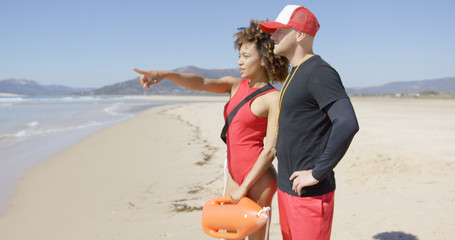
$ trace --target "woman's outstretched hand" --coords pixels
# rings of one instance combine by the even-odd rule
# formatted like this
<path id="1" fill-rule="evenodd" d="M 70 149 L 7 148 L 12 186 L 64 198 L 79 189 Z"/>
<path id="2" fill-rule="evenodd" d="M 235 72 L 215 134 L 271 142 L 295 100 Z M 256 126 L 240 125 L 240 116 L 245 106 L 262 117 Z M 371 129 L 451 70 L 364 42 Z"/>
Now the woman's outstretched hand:
<path id="1" fill-rule="evenodd" d="M 131 69 L 139 74 L 141 74 L 140 80 L 141 86 L 143 86 L 144 89 L 149 89 L 151 85 L 156 84 L 160 82 L 164 79 L 164 72 L 159 70 L 153 70 L 145 71 L 134 68 Z"/>

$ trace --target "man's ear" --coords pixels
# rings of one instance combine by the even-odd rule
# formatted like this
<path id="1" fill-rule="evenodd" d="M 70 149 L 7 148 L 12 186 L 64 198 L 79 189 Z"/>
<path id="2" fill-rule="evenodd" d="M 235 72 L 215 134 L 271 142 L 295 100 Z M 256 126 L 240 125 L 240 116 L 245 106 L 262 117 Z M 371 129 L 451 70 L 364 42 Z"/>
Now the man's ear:
<path id="1" fill-rule="evenodd" d="M 296 31 L 296 37 L 298 42 L 304 41 L 302 40 L 306 37 L 306 33 L 305 33 L 301 31 Z"/>

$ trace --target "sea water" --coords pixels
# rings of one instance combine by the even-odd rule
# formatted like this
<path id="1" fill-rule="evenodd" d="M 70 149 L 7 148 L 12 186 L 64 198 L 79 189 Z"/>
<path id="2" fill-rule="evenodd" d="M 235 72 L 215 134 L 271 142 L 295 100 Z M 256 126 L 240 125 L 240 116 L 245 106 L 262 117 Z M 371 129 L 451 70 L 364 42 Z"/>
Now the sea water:
<path id="1" fill-rule="evenodd" d="M 154 106 L 173 103 L 177 103 L 179 101 L 160 101 L 147 99 L 143 97 L 97 97 L 0 97 L 0 215 L 7 206 L 7 200 L 14 192 L 14 183 L 20 179 L 26 170 L 57 154 L 72 144 L 94 132 L 106 127 L 134 117 L 137 113 Z"/>

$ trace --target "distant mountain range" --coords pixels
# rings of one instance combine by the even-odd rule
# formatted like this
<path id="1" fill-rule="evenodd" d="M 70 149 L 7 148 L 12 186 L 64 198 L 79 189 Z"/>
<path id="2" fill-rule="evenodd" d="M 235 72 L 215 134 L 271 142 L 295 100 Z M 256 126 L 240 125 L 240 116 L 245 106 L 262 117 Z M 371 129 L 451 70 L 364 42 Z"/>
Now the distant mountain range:
<path id="1" fill-rule="evenodd" d="M 13 94 L 31 96 L 51 96 L 74 95 L 202 95 L 210 95 L 210 93 L 195 91 L 184 88 L 170 81 L 164 81 L 145 90 L 140 85 L 138 78 L 102 87 L 97 89 L 79 88 L 74 88 L 56 85 L 42 85 L 35 81 L 18 79 L 7 79 L 0 82 L 0 93 Z M 410 94 L 431 91 L 441 93 L 455 93 L 455 77 L 447 78 L 420 81 L 394 82 L 379 86 L 359 88 L 347 88 L 346 91 L 351 95 L 374 94 Z M 192 66 L 188 66 L 172 70 L 183 73 L 195 73 L 207 78 L 219 78 L 225 76 L 231 76 L 240 77 L 239 69 L 235 68 L 231 69 L 203 69 Z"/>
<path id="2" fill-rule="evenodd" d="M 347 92 L 352 95 L 367 94 L 409 94 L 420 93 L 426 91 L 430 91 L 440 93 L 455 93 L 455 76 L 450 78 L 445 78 L 429 80 L 414 81 L 400 82 L 394 82 L 388 83 L 384 85 L 371 87 L 359 88 L 348 88 Z"/>
<path id="3" fill-rule="evenodd" d="M 92 90 L 87 88 L 73 88 L 65 86 L 55 85 L 49 85 L 45 86 L 35 81 L 30 80 L 18 79 L 7 79 L 0 82 L 0 93 L 14 94 L 18 95 L 33 96 L 47 96 L 70 95 L 77 94 Z"/>

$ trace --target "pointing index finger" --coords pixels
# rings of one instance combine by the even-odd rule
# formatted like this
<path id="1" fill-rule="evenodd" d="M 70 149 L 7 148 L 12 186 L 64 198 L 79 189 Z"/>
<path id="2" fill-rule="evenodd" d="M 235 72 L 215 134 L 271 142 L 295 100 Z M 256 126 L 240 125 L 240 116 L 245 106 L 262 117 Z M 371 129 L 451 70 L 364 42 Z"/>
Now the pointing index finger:
<path id="1" fill-rule="evenodd" d="M 146 72 L 135 68 L 133 66 L 132 70 L 138 73 L 143 75 L 147 73 Z"/>

